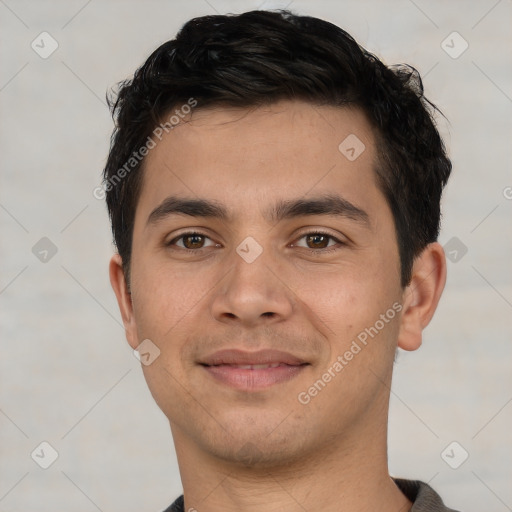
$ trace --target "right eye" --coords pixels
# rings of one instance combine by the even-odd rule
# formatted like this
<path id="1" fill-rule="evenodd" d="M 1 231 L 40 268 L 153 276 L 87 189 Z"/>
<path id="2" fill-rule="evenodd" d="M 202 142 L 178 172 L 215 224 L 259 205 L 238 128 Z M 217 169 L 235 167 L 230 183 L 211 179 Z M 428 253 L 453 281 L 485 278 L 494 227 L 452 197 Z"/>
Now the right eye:
<path id="1" fill-rule="evenodd" d="M 214 246 L 218 246 L 218 244 L 215 244 L 210 238 L 205 235 L 201 233 L 195 232 L 187 232 L 189 233 L 184 233 L 176 237 L 167 244 L 169 246 L 175 246 L 188 251 L 196 251 L 208 247 Z M 208 240 L 211 244 L 206 245 Z"/>

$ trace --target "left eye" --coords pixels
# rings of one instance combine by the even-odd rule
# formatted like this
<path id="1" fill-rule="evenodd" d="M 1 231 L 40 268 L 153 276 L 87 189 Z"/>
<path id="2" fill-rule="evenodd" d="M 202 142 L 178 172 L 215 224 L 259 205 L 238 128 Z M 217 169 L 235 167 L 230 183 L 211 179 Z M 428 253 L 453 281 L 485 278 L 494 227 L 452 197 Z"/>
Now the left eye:
<path id="1" fill-rule="evenodd" d="M 204 248 L 205 247 L 215 245 L 213 241 L 206 236 L 199 233 L 186 233 L 174 239 L 170 243 L 170 245 L 175 245 L 182 248 L 191 250 Z M 211 244 L 206 245 L 207 240 Z"/>
<path id="2" fill-rule="evenodd" d="M 294 245 L 311 249 L 323 249 L 335 245 L 341 242 L 334 237 L 330 235 L 321 232 L 319 233 L 309 233 L 299 238 L 299 242 L 295 243 Z M 305 245 L 299 243 L 304 240 Z"/>

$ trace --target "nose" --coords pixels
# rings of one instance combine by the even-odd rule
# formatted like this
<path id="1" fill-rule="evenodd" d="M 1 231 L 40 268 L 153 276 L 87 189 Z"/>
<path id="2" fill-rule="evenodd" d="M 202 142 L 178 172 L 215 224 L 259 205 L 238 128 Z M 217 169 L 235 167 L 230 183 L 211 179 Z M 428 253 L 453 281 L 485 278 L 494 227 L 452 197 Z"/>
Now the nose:
<path id="1" fill-rule="evenodd" d="M 279 277 L 278 271 L 274 270 L 271 259 L 262 255 L 255 261 L 248 263 L 234 253 L 233 266 L 216 290 L 211 306 L 211 311 L 214 318 L 219 321 L 247 327 L 280 322 L 290 317 L 293 311 L 293 293 Z"/>

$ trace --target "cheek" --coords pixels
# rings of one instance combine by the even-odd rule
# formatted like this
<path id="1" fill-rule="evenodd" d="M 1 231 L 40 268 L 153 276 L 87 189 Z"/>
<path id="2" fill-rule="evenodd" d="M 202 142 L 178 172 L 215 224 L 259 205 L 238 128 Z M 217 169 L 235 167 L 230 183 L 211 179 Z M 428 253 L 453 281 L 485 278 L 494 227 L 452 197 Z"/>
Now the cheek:
<path id="1" fill-rule="evenodd" d="M 396 337 L 398 321 L 396 313 L 393 309 L 386 315 L 399 296 L 397 285 L 398 275 L 382 264 L 382 259 L 362 268 L 355 265 L 345 265 L 323 271 L 301 273 L 300 278 L 294 277 L 295 287 L 293 288 L 300 300 L 311 310 L 321 323 L 328 327 L 327 336 L 331 339 L 332 355 L 342 354 L 359 335 L 363 341 L 382 340 L 378 345 L 378 352 L 387 350 L 393 343 Z M 381 314 L 385 316 L 384 320 L 381 319 Z"/>
<path id="2" fill-rule="evenodd" d="M 177 407 L 182 409 L 193 403 L 188 404 L 189 397 L 187 393 L 183 397 L 183 383 L 187 382 L 187 367 L 181 356 L 181 352 L 191 333 L 196 329 L 198 315 L 202 316 L 207 292 L 212 289 L 206 272 L 183 272 L 178 266 L 165 263 L 155 263 L 151 265 L 148 260 L 145 264 L 140 264 L 133 276 L 133 302 L 139 340 L 149 339 L 159 348 L 159 355 L 151 364 L 142 366 L 144 376 L 154 400 L 163 411 L 176 411 Z"/>
<path id="3" fill-rule="evenodd" d="M 153 337 L 155 341 L 167 339 L 171 332 L 179 330 L 181 325 L 186 324 L 189 313 L 201 306 L 201 300 L 213 286 L 209 284 L 208 272 L 183 272 L 179 266 L 166 263 L 151 263 L 149 258 L 145 264 L 137 266 L 137 270 L 133 275 L 133 292 L 134 312 L 140 336 Z"/>
<path id="4" fill-rule="evenodd" d="M 330 267 L 302 269 L 294 275 L 290 272 L 287 282 L 294 283 L 291 287 L 297 294 L 302 301 L 323 315 L 327 321 L 346 325 L 356 321 L 359 315 L 363 316 L 366 311 L 370 312 L 377 302 L 384 302 L 383 297 L 390 286 L 383 278 L 384 272 L 375 265 L 361 266 L 357 264 L 344 262 Z"/>

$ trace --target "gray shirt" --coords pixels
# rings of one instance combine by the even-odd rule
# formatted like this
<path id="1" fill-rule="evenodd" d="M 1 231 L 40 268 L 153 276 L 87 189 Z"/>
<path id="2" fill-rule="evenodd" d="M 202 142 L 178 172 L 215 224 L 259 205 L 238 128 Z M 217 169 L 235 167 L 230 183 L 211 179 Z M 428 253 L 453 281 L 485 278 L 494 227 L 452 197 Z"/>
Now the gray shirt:
<path id="1" fill-rule="evenodd" d="M 423 482 L 419 481 L 408 480 L 395 478 L 394 482 L 402 492 L 413 504 L 409 512 L 458 512 L 453 509 L 446 507 L 440 497 L 430 486 Z"/>
<path id="2" fill-rule="evenodd" d="M 407 480 L 394 478 L 395 483 L 402 492 L 413 504 L 409 512 L 458 512 L 446 507 L 438 494 L 428 485 L 420 481 Z M 182 495 L 173 502 L 164 512 L 184 512 L 184 499 Z"/>

